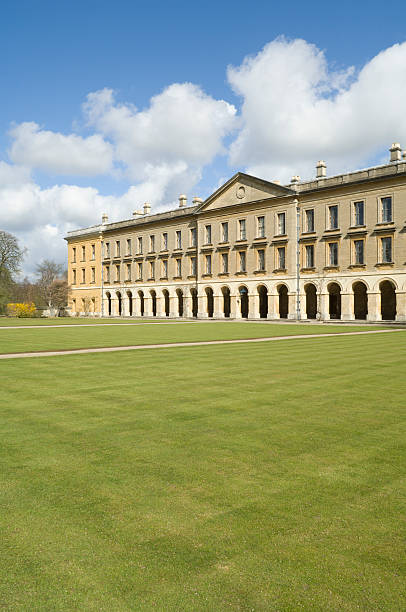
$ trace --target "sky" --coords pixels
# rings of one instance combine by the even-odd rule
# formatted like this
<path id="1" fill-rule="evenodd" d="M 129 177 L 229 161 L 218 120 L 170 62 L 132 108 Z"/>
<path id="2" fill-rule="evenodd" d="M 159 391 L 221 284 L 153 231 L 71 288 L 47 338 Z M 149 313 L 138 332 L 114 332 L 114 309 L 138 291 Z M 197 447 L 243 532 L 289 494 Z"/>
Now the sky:
<path id="1" fill-rule="evenodd" d="M 0 228 L 17 236 L 21 247 L 26 249 L 23 272 L 31 278 L 39 261 L 49 259 L 63 263 L 66 259 L 66 231 L 99 223 L 105 211 L 111 221 L 128 218 L 148 200 L 154 213 L 176 206 L 179 194 L 205 198 L 239 170 L 287 184 L 294 174 L 305 180 L 314 177 L 316 161 L 325 159 L 329 175 L 387 162 L 391 143 L 399 141 L 406 150 L 406 3 L 366 1 L 314 2 L 228 2 L 177 2 L 122 0 L 1 0 L 0 11 Z"/>

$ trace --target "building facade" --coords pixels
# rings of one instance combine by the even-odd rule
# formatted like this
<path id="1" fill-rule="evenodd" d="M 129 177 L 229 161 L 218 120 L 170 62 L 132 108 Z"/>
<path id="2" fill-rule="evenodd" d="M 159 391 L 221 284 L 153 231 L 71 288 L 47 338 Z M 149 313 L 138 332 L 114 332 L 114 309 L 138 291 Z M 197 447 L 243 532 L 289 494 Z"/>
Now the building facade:
<path id="1" fill-rule="evenodd" d="M 68 233 L 66 238 L 68 245 L 68 279 L 71 286 L 70 311 L 72 315 L 213 318 L 353 320 L 406 320 L 406 159 L 397 143 L 390 148 L 390 160 L 388 164 L 328 178 L 324 162 L 318 162 L 315 180 L 302 182 L 298 176 L 285 186 L 239 172 L 204 201 L 194 197 L 193 206 L 187 206 L 186 196 L 180 196 L 178 209 L 152 215 L 148 204 L 130 219 L 110 224 L 105 215 L 101 224 Z"/>

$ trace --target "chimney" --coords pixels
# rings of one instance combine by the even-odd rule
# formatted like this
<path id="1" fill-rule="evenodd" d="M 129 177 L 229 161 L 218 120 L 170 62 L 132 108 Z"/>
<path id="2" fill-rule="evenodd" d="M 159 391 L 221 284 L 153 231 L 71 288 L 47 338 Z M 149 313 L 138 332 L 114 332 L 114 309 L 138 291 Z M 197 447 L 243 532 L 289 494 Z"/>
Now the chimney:
<path id="1" fill-rule="evenodd" d="M 300 182 L 300 176 L 298 175 L 294 175 L 296 176 L 293 176 L 291 180 L 291 184 L 296 184 Z"/>
<path id="2" fill-rule="evenodd" d="M 322 160 L 321 160 L 317 162 L 316 169 L 316 178 L 319 179 L 326 178 L 326 163 Z"/>
<path id="3" fill-rule="evenodd" d="M 186 207 L 187 203 L 187 196 L 183 194 L 179 196 L 179 207 L 181 208 Z"/>
<path id="4" fill-rule="evenodd" d="M 104 224 L 108 223 L 108 215 L 105 213 L 103 213 L 102 216 L 102 224 Z"/>
<path id="5" fill-rule="evenodd" d="M 146 215 L 150 214 L 151 210 L 151 206 L 150 203 L 146 202 L 147 203 L 144 203 L 143 209 L 144 213 L 142 214 Z"/>
<path id="6" fill-rule="evenodd" d="M 203 203 L 203 199 L 199 197 L 195 196 L 194 195 L 192 202 L 194 206 L 197 206 Z"/>
<path id="7" fill-rule="evenodd" d="M 399 143 L 393 143 L 390 149 L 389 148 L 390 154 L 390 162 L 394 162 L 401 161 L 402 151 Z"/>
<path id="8" fill-rule="evenodd" d="M 135 210 L 134 212 L 133 210 L 133 216 L 135 217 L 142 216 L 143 214 L 143 212 L 139 210 Z"/>

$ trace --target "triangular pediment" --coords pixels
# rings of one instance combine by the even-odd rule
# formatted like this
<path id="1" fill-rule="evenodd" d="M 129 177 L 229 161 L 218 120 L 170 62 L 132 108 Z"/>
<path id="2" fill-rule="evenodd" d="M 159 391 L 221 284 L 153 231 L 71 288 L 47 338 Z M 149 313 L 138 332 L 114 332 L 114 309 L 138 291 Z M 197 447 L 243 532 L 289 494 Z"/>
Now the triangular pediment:
<path id="1" fill-rule="evenodd" d="M 291 189 L 253 176 L 242 173 L 237 173 L 203 202 L 198 211 L 205 211 L 253 202 L 269 198 L 284 196 L 293 193 Z"/>

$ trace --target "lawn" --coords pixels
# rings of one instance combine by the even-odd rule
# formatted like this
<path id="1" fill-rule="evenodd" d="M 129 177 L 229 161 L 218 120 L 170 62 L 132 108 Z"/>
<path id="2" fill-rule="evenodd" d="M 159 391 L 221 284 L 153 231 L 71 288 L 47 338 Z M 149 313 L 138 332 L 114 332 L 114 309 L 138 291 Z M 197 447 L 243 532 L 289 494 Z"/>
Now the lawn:
<path id="1" fill-rule="evenodd" d="M 0 329 L 0 353 L 57 350 L 96 347 L 123 346 L 165 343 L 241 339 L 280 336 L 332 333 L 341 333 L 351 331 L 366 331 L 370 329 L 379 329 L 379 326 L 349 326 L 337 325 L 285 324 L 217 322 L 200 323 L 196 322 L 185 323 L 179 324 L 168 323 L 151 325 L 83 327 L 52 328 L 40 329 Z"/>
<path id="2" fill-rule="evenodd" d="M 139 318 L 127 319 L 115 318 L 75 317 L 57 317 L 29 318 L 7 317 L 0 317 L 0 327 L 25 326 L 37 326 L 60 325 L 76 325 L 125 324 L 132 324 L 146 321 Z M 149 322 L 159 322 L 163 319 L 150 319 Z"/>
<path id="3" fill-rule="evenodd" d="M 406 347 L 403 333 L 365 336 L 294 340 L 281 343 L 178 348 L 5 361 L 1 362 L 1 487 L 2 493 L 0 587 L 2 608 L 11 610 L 94 611 L 166 610 L 193 611 L 405 611 L 406 424 L 404 391 Z"/>

